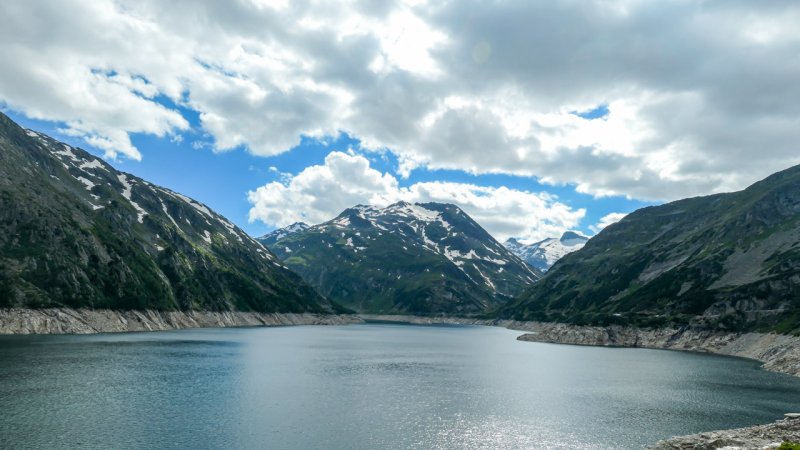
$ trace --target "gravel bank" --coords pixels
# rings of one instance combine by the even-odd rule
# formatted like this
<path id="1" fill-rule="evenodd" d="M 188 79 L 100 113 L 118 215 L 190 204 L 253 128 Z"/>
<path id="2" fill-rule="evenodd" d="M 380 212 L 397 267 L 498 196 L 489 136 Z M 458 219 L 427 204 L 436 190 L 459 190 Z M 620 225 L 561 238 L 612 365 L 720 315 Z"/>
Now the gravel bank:
<path id="1" fill-rule="evenodd" d="M 151 331 L 206 327 L 276 326 L 287 325 L 337 325 L 363 322 L 362 319 L 354 315 L 337 315 L 274 313 L 270 314 L 249 312 L 214 312 L 204 311 L 174 312 L 149 310 L 141 311 L 94 310 L 82 309 L 56 308 L 50 309 L 0 309 L 0 334 L 86 334 L 104 332 L 120 332 Z"/>

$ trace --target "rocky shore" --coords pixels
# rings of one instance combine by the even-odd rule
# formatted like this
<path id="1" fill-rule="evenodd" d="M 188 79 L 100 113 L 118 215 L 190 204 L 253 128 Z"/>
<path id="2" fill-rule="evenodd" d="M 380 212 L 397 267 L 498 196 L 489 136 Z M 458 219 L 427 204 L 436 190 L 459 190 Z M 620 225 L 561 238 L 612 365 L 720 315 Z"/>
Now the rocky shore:
<path id="1" fill-rule="evenodd" d="M 800 376 L 800 337 L 770 333 L 726 333 L 715 331 L 687 328 L 642 329 L 616 326 L 606 327 L 576 326 L 561 324 L 528 322 L 513 324 L 507 327 L 530 332 L 518 337 L 518 340 L 525 341 L 581 345 L 633 347 L 664 349 L 713 353 L 752 359 L 762 361 L 764 369 Z"/>
<path id="2" fill-rule="evenodd" d="M 499 326 L 525 332 L 516 339 L 523 341 L 578 345 L 631 347 L 706 352 L 754 359 L 762 362 L 765 369 L 800 376 L 800 338 L 786 335 L 754 333 L 725 333 L 687 328 L 642 329 L 616 326 L 606 327 L 578 326 L 564 324 L 435 316 L 383 315 L 341 315 L 261 313 L 245 312 L 206 312 L 126 311 L 56 308 L 52 309 L 0 309 L 0 334 L 85 334 L 105 332 L 153 331 L 205 327 L 275 326 L 290 325 L 338 325 L 359 323 L 365 320 L 397 322 L 416 324 L 449 324 Z M 652 448 L 657 450 L 720 449 L 777 449 L 783 441 L 800 441 L 800 419 L 786 419 L 772 424 L 677 437 L 658 442 Z"/>
<path id="3" fill-rule="evenodd" d="M 57 308 L 49 309 L 15 309 L 0 309 L 0 334 L 85 334 L 105 332 L 153 331 L 205 327 L 280 326 L 285 325 L 337 325 L 359 323 L 363 320 L 355 315 L 337 315 L 277 313 L 191 311 L 187 312 L 146 310 L 142 311 L 124 311 Z"/>
<path id="4" fill-rule="evenodd" d="M 724 449 L 728 450 L 749 449 L 778 449 L 782 442 L 800 442 L 800 419 L 784 419 L 771 424 L 728 430 L 703 433 L 692 435 L 676 437 L 661 441 L 652 446 L 650 450 L 701 450 Z"/>

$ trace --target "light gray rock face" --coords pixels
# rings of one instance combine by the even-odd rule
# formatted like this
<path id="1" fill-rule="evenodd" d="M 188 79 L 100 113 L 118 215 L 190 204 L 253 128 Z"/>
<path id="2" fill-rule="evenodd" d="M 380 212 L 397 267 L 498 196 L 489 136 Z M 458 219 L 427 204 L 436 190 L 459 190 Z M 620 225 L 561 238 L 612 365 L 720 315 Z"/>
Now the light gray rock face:
<path id="1" fill-rule="evenodd" d="M 87 334 L 105 332 L 153 331 L 205 327 L 275 326 L 288 325 L 338 325 L 362 322 L 358 316 L 350 315 L 341 315 L 277 313 L 190 311 L 184 312 L 147 310 L 143 311 L 94 310 L 82 309 L 54 308 L 48 309 L 0 309 L 0 334 Z"/>
<path id="2" fill-rule="evenodd" d="M 654 450 L 701 450 L 724 449 L 728 450 L 747 449 L 778 449 L 783 441 L 800 442 L 800 420 L 794 419 L 785 419 L 772 424 L 736 429 L 710 432 L 672 438 L 660 441 L 650 448 Z"/>
<path id="3" fill-rule="evenodd" d="M 562 324 L 530 322 L 518 322 L 506 325 L 510 328 L 532 332 L 518 337 L 519 340 L 526 341 L 582 345 L 635 347 L 678 350 L 715 353 L 753 359 L 763 362 L 765 369 L 800 376 L 800 337 L 769 333 L 724 333 L 698 329 L 681 328 L 645 329 L 616 326 L 605 327 L 577 326 Z"/>

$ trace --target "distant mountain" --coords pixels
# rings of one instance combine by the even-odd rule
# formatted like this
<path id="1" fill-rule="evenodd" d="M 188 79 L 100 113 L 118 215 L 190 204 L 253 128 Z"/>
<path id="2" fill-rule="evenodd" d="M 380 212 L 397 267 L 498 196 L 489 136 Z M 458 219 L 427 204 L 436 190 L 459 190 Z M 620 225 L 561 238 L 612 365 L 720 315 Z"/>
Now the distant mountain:
<path id="1" fill-rule="evenodd" d="M 236 310 L 266 312 L 327 312 L 338 310 L 289 269 L 266 248 L 221 216 L 195 200 L 117 170 L 86 152 L 36 132 L 22 129 L 0 113 L 0 307 L 75 307 L 141 310 Z"/>
<path id="2" fill-rule="evenodd" d="M 541 271 L 546 272 L 557 261 L 567 254 L 580 249 L 585 245 L 589 238 L 568 230 L 559 238 L 549 238 L 527 245 L 520 242 L 516 238 L 511 238 L 505 241 L 504 246 L 526 262 Z"/>
<path id="3" fill-rule="evenodd" d="M 302 222 L 296 222 L 286 227 L 275 230 L 255 239 L 269 247 L 278 241 L 291 234 L 299 232 L 306 231 L 310 226 Z"/>
<path id="4" fill-rule="evenodd" d="M 457 206 L 437 203 L 412 204 L 401 202 L 382 209 L 366 206 L 358 206 L 346 210 L 333 220 L 285 236 L 269 245 L 273 251 L 324 295 L 357 311 L 370 313 L 465 314 L 481 313 L 498 306 L 521 292 L 524 288 L 538 279 L 540 275 L 498 242 Z"/>
<path id="5" fill-rule="evenodd" d="M 529 320 L 565 321 L 575 323 L 624 323 L 637 325 L 698 324 L 733 330 L 771 330 L 785 332 L 800 332 L 800 165 L 772 175 L 742 191 L 687 199 L 639 210 L 603 230 L 580 250 L 566 256 L 538 282 L 516 301 L 503 308 L 501 316 Z"/>

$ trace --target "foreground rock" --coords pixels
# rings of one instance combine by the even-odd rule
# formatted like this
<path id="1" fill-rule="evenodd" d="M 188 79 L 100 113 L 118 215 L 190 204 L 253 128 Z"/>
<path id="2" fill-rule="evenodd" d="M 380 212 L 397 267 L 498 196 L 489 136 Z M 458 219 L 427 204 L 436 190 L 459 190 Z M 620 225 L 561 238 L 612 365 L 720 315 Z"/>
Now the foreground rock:
<path id="1" fill-rule="evenodd" d="M 120 332 L 153 331 L 205 327 L 272 326 L 289 325 L 336 325 L 358 323 L 362 321 L 357 315 L 333 315 L 302 313 L 298 314 L 290 313 L 223 312 L 203 311 L 157 311 L 153 310 L 137 311 L 99 310 L 61 308 L 42 309 L 0 309 L 0 334 L 86 334 L 104 332 Z"/>
<path id="2" fill-rule="evenodd" d="M 651 449 L 656 450 L 687 450 L 692 449 L 701 450 L 724 449 L 728 450 L 745 449 L 778 449 L 783 441 L 800 442 L 800 420 L 794 419 L 785 419 L 772 424 L 736 429 L 703 433 L 686 436 L 676 437 L 656 443 Z"/>

